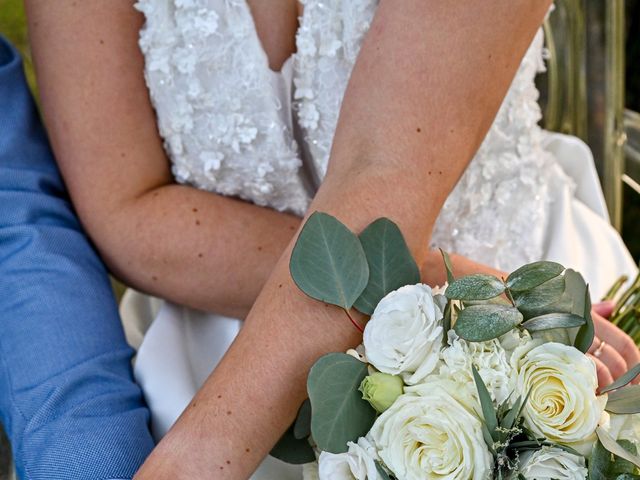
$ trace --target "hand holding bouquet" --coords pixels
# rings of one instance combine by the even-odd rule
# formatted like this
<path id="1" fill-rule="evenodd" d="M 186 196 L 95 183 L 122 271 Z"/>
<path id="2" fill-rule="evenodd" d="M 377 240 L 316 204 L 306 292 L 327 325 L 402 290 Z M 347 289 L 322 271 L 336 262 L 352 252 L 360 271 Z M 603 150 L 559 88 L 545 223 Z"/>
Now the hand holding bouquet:
<path id="1" fill-rule="evenodd" d="M 291 257 L 291 277 L 308 296 L 344 309 L 352 323 L 361 328 L 350 312 L 352 307 L 371 317 L 364 329 L 363 345 L 346 353 L 331 353 L 319 359 L 310 371 L 307 383 L 309 398 L 300 409 L 297 420 L 271 454 L 291 463 L 309 463 L 318 459 L 318 466 L 306 466 L 307 477 L 323 480 L 512 479 L 640 479 L 638 448 L 640 437 L 640 386 L 628 385 L 640 372 L 640 364 L 597 394 L 596 367 L 586 353 L 595 337 L 588 288 L 580 274 L 553 262 L 538 262 L 521 267 L 504 279 L 480 274 L 454 279 L 446 253 L 442 254 L 448 273 L 448 286 L 441 292 L 420 283 L 419 271 L 397 226 L 386 218 L 375 221 L 358 237 L 330 215 L 315 212 L 305 224 Z"/>

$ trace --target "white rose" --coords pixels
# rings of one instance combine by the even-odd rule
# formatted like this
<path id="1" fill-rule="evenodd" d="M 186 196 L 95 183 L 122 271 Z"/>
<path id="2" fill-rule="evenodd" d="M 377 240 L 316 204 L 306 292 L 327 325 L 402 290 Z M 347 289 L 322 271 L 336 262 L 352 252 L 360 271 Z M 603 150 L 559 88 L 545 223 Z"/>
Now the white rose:
<path id="1" fill-rule="evenodd" d="M 340 454 L 334 454 L 327 452 L 321 452 L 319 459 L 319 480 L 378 480 L 380 477 L 374 462 L 377 458 L 376 450 L 366 438 L 362 437 L 356 443 L 352 442 L 348 442 L 348 451 Z"/>
<path id="2" fill-rule="evenodd" d="M 512 380 L 512 367 L 507 359 L 507 354 L 497 339 L 486 342 L 467 342 L 460 338 L 453 330 L 449 332 L 448 339 L 449 346 L 442 351 L 441 356 L 443 363 L 439 372 L 440 376 L 451 379 L 460 384 L 460 388 L 467 389 L 469 395 L 477 396 L 477 391 L 474 381 L 471 366 L 475 366 L 488 389 L 495 403 L 501 404 L 509 397 L 513 389 Z"/>
<path id="3" fill-rule="evenodd" d="M 623 415 L 615 414 L 609 414 L 605 412 L 606 417 L 605 422 L 601 420 L 600 425 L 603 426 L 614 439 L 619 440 L 627 440 L 640 445 L 640 414 L 627 414 Z"/>
<path id="4" fill-rule="evenodd" d="M 515 350 L 511 360 L 516 373 L 516 394 L 524 398 L 529 392 L 529 397 L 523 411 L 526 426 L 535 434 L 561 444 L 580 444 L 592 438 L 602 414 L 606 401 L 606 397 L 596 397 L 597 380 L 595 363 L 576 348 L 562 344 L 549 342 L 532 348 L 525 346 Z"/>
<path id="5" fill-rule="evenodd" d="M 450 480 L 485 480 L 491 472 L 492 458 L 483 439 L 480 420 L 469 406 L 462 403 L 452 394 L 459 385 L 444 379 L 434 379 L 431 383 L 407 388 L 410 392 L 399 397 L 375 422 L 370 432 L 370 436 L 378 451 L 378 455 L 397 478 L 404 480 L 425 480 L 446 478 Z"/>
<path id="6" fill-rule="evenodd" d="M 588 471 L 586 466 L 584 457 L 573 454 L 559 448 L 547 447 L 541 449 L 533 452 L 526 452 L 520 456 L 521 466 L 519 472 L 523 475 L 526 480 L 583 480 L 587 477 Z"/>
<path id="7" fill-rule="evenodd" d="M 381 300 L 365 328 L 363 341 L 367 360 L 381 372 L 397 375 L 401 375 L 407 384 L 417 384 L 434 370 L 437 364 L 442 341 L 442 311 L 438 304 L 440 299 L 434 300 L 430 287 L 421 284 L 403 287 L 390 293 Z"/>

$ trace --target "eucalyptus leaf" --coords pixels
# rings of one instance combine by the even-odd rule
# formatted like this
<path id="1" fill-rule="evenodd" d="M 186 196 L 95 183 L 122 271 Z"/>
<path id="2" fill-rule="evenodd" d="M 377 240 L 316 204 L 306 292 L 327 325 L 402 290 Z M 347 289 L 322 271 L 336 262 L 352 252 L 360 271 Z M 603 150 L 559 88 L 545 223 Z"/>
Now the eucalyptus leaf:
<path id="1" fill-rule="evenodd" d="M 640 385 L 631 385 L 619 389 L 609 393 L 607 404 L 605 409 L 609 412 L 616 414 L 629 414 L 640 413 Z"/>
<path id="2" fill-rule="evenodd" d="M 354 304 L 355 308 L 364 314 L 371 315 L 379 302 L 389 293 L 403 286 L 419 283 L 421 278 L 419 269 L 410 251 L 400 230 L 396 224 L 387 218 L 380 218 L 373 222 L 360 234 L 359 238 L 366 256 L 369 270 L 369 278 L 366 287 Z"/>
<path id="3" fill-rule="evenodd" d="M 447 282 L 450 284 L 454 282 L 455 280 L 453 273 L 453 269 L 450 258 L 449 254 L 445 251 L 441 249 L 440 250 L 443 260 L 447 276 Z"/>
<path id="4" fill-rule="evenodd" d="M 595 335 L 595 329 L 591 315 L 591 303 L 588 285 L 585 292 L 584 305 L 584 309 L 583 316 L 586 322 L 578 331 L 574 344 L 575 348 L 576 348 L 585 354 L 587 352 L 593 342 Z"/>
<path id="5" fill-rule="evenodd" d="M 294 424 L 294 434 L 295 438 L 300 439 L 304 439 L 308 438 L 311 434 L 311 404 L 309 399 L 306 399 L 303 403 L 298 412 L 296 420 Z"/>
<path id="6" fill-rule="evenodd" d="M 472 371 L 482 410 L 484 420 L 488 430 L 494 441 L 498 440 L 497 436 L 498 432 L 497 433 L 498 422 L 495 409 L 489 392 L 485 384 L 475 366 L 472 364 Z"/>
<path id="7" fill-rule="evenodd" d="M 517 326 L 522 322 L 523 318 L 522 314 L 515 308 L 510 306 L 487 304 L 489 305 L 476 305 L 468 307 L 459 312 L 457 320 L 455 323 L 454 329 L 460 337 L 468 341 L 477 342 L 487 341 L 502 336 Z"/>
<path id="8" fill-rule="evenodd" d="M 368 432 L 372 426 L 376 416 L 375 410 L 364 400 L 358 389 L 362 381 L 368 374 L 368 365 L 347 354 L 339 353 L 331 353 L 320 358 L 311 369 L 308 377 L 307 386 L 312 411 L 311 426 L 312 437 L 320 450 L 332 453 L 342 453 L 347 451 L 347 442 L 354 441 Z"/>
<path id="9" fill-rule="evenodd" d="M 517 307 L 524 311 L 533 311 L 554 303 L 558 302 L 561 298 L 565 290 L 565 279 L 561 276 L 556 276 L 548 281 L 529 290 L 521 292 L 515 292 L 513 296 Z"/>
<path id="10" fill-rule="evenodd" d="M 519 414 L 522 403 L 522 398 L 518 397 L 514 402 L 511 408 L 503 418 L 500 426 L 506 429 L 511 429 L 515 424 Z"/>
<path id="11" fill-rule="evenodd" d="M 481 425 L 481 429 L 485 443 L 492 455 L 496 456 L 498 454 L 497 453 L 494 446 L 495 442 L 484 421 Z"/>
<path id="12" fill-rule="evenodd" d="M 564 274 L 565 284 L 565 290 L 564 295 L 570 305 L 569 313 L 571 313 L 582 316 L 584 315 L 585 307 L 585 301 L 588 297 L 586 294 L 588 287 L 584 279 L 581 274 L 571 269 L 567 269 Z"/>
<path id="13" fill-rule="evenodd" d="M 634 464 L 613 454 L 606 449 L 600 441 L 595 441 L 589 461 L 589 480 L 608 480 L 614 478 L 621 478 L 618 476 L 633 474 L 635 469 Z M 636 453 L 635 445 L 630 442 L 622 440 L 617 442 L 621 447 L 632 454 Z"/>
<path id="14" fill-rule="evenodd" d="M 547 261 L 539 261 L 521 267 L 509 275 L 506 280 L 506 284 L 509 289 L 516 292 L 529 290 L 538 286 L 560 275 L 566 269 L 558 263 Z"/>
<path id="15" fill-rule="evenodd" d="M 442 342 L 444 347 L 448 346 L 447 345 L 448 340 L 448 333 L 451 329 L 452 325 L 452 304 L 449 300 L 445 306 L 443 314 L 443 337 Z"/>
<path id="16" fill-rule="evenodd" d="M 555 278 L 564 278 L 564 291 L 556 301 L 536 308 L 520 308 L 526 320 L 539 316 L 551 313 L 572 313 L 583 317 L 585 293 L 587 287 L 581 275 L 573 270 L 567 269 L 562 277 Z M 516 297 L 520 294 L 516 292 L 514 294 Z M 572 337 L 575 337 L 575 332 Z"/>
<path id="17" fill-rule="evenodd" d="M 636 467 L 640 468 L 640 457 L 628 451 L 622 446 L 605 430 L 601 426 L 596 429 L 597 437 L 607 451 L 629 462 L 633 463 Z"/>
<path id="18" fill-rule="evenodd" d="M 568 329 L 564 328 L 557 329 L 553 329 L 530 332 L 532 339 L 541 339 L 545 343 L 560 343 L 569 346 L 573 346 L 573 341 Z"/>
<path id="19" fill-rule="evenodd" d="M 494 276 L 483 274 L 473 274 L 458 279 L 449 284 L 445 292 L 446 298 L 465 301 L 484 300 L 490 299 L 498 296 L 505 292 L 505 287 L 502 281 Z"/>
<path id="20" fill-rule="evenodd" d="M 614 390 L 618 389 L 626 385 L 635 379 L 640 373 L 640 363 L 630 369 L 623 375 L 611 384 L 601 390 L 601 393 L 605 393 Z"/>
<path id="21" fill-rule="evenodd" d="M 293 250 L 290 262 L 290 272 L 295 283 L 304 293 L 315 299 L 347 309 L 351 308 L 366 287 L 369 276 L 369 269 L 363 248 L 356 235 L 334 217 L 321 212 L 315 212 L 309 217 L 301 231 Z"/>
<path id="22" fill-rule="evenodd" d="M 316 459 L 314 451 L 307 439 L 297 439 L 294 434 L 293 424 L 284 434 L 271 451 L 270 455 L 287 463 L 298 465 L 312 462 Z"/>
<path id="23" fill-rule="evenodd" d="M 522 327 L 526 329 L 530 332 L 542 331 L 560 328 L 570 328 L 582 326 L 586 323 L 584 318 L 575 314 L 563 313 L 551 313 L 532 318 L 522 323 Z"/>

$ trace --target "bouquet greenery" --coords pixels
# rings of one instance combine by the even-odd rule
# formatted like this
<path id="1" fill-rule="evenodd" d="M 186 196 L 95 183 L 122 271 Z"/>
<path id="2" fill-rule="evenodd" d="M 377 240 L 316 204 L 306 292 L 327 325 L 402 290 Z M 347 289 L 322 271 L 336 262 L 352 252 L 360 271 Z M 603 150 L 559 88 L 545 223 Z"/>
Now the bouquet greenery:
<path id="1" fill-rule="evenodd" d="M 310 297 L 342 308 L 355 326 L 362 329 L 352 314 L 352 307 L 370 317 L 363 332 L 363 344 L 345 353 L 331 353 L 320 358 L 310 370 L 307 384 L 309 399 L 301 406 L 296 420 L 271 454 L 290 463 L 305 464 L 305 478 L 326 480 L 509 479 L 640 479 L 640 459 L 637 451 L 640 433 L 640 386 L 628 385 L 640 372 L 640 364 L 598 393 L 595 363 L 585 355 L 595 336 L 588 288 L 580 274 L 553 262 L 538 262 L 523 266 L 504 278 L 480 274 L 454 279 L 447 253 L 442 254 L 448 274 L 448 287 L 439 291 L 421 283 L 419 270 L 398 227 L 387 218 L 378 219 L 357 236 L 335 218 L 317 211 L 305 223 L 291 257 L 290 270 L 296 285 Z"/>

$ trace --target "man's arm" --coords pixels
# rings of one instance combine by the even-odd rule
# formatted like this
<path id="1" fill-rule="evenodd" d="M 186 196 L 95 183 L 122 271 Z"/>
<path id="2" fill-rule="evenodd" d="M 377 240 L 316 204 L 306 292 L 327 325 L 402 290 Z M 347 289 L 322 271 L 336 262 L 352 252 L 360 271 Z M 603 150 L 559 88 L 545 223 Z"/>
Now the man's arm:
<path id="1" fill-rule="evenodd" d="M 0 36 L 0 412 L 3 424 L 11 440 L 18 476 L 24 480 L 85 480 L 131 478 L 154 446 L 148 427 L 148 414 L 140 390 L 132 378 L 130 361 L 132 353 L 125 340 L 106 272 L 83 232 L 68 200 L 23 76 L 22 65 L 17 53 Z"/>
<path id="2" fill-rule="evenodd" d="M 329 172 L 311 208 L 333 214 L 356 232 L 381 215 L 398 222 L 416 259 L 423 264 L 432 227 L 443 203 L 485 135 L 524 54 L 551 2 L 538 0 L 488 0 L 481 2 L 444 2 L 436 0 L 382 0 L 355 67 L 345 97 L 334 142 Z M 268 281 L 231 349 L 168 435 L 163 439 L 136 478 L 145 479 L 247 478 L 294 417 L 304 397 L 307 370 L 319 356 L 330 351 L 341 351 L 358 343 L 361 339 L 340 310 L 308 299 L 293 285 L 288 268 L 291 243 Z"/>

